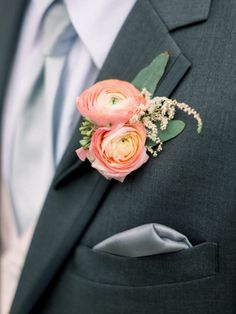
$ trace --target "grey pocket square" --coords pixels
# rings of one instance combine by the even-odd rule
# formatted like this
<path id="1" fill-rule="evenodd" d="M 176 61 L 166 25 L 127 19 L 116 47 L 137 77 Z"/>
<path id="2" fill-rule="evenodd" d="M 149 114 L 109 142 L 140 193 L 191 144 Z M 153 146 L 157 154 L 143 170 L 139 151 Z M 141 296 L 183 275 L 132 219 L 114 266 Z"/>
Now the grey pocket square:
<path id="1" fill-rule="evenodd" d="M 94 246 L 92 250 L 100 251 L 116 255 L 128 257 L 138 257 L 154 255 L 158 254 L 169 253 L 179 251 L 185 249 L 191 248 L 192 246 L 186 236 L 171 228 L 162 224 L 154 223 L 145 224 L 116 234 L 108 238 Z"/>

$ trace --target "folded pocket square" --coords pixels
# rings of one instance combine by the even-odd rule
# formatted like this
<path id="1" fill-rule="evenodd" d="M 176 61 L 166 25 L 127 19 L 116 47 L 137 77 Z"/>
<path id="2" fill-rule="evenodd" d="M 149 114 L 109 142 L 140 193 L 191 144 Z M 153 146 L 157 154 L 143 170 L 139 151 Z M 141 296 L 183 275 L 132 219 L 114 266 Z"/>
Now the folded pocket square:
<path id="1" fill-rule="evenodd" d="M 147 256 L 165 253 L 169 253 L 179 251 L 185 249 L 191 248 L 192 246 L 186 236 L 182 234 L 171 228 L 161 224 L 155 223 L 151 223 L 149 224 L 145 224 L 116 234 L 108 238 L 94 246 L 92 250 L 100 251 L 116 255 L 128 257 L 138 257 Z"/>

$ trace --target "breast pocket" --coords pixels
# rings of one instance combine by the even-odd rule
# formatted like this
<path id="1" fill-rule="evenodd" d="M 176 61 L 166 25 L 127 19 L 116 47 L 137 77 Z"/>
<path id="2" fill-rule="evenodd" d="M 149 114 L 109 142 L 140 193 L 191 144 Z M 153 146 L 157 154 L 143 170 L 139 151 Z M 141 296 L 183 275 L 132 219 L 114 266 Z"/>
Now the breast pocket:
<path id="1" fill-rule="evenodd" d="M 136 287 L 162 285 L 164 284 L 185 282 L 203 278 L 216 275 L 218 268 L 218 244 L 211 242 L 206 242 L 191 248 L 174 253 L 162 254 L 144 257 L 133 258 L 116 256 L 111 254 L 94 251 L 88 247 L 80 245 L 76 249 L 72 264 L 72 270 L 76 275 L 88 280 L 102 284 L 107 284 L 116 286 L 129 286 Z"/>

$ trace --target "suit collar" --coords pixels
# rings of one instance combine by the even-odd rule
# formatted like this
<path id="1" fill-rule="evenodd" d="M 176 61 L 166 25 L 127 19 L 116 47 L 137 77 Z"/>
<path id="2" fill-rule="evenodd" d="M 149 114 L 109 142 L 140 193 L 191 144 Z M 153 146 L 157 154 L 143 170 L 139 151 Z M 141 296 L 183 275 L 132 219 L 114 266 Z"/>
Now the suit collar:
<path id="1" fill-rule="evenodd" d="M 170 31 L 174 30 L 178 28 L 206 21 L 209 15 L 211 4 L 211 0 L 177 0 L 179 1 L 173 0 L 150 0 L 152 4 L 154 9 L 156 10 L 163 20 L 165 24 Z"/>
<path id="2" fill-rule="evenodd" d="M 21 277 L 10 314 L 29 313 L 56 273 L 65 262 L 68 255 L 80 240 L 86 228 L 91 221 L 112 184 L 107 181 L 86 162 L 80 162 L 76 156 L 75 151 L 79 144 L 78 127 L 71 140 L 64 156 L 57 170 L 55 178 L 38 222 Z M 170 53 L 171 57 L 167 70 L 155 93 L 162 95 L 169 96 L 180 82 L 190 67 L 190 63 L 183 54 L 170 35 L 165 24 L 151 1 L 138 0 L 121 30 L 99 75 L 98 80 L 109 78 L 117 78 L 125 80 L 132 80 L 139 70 L 151 62 L 156 55 L 166 50 Z M 179 3 L 186 2 L 186 0 L 179 0 Z"/>

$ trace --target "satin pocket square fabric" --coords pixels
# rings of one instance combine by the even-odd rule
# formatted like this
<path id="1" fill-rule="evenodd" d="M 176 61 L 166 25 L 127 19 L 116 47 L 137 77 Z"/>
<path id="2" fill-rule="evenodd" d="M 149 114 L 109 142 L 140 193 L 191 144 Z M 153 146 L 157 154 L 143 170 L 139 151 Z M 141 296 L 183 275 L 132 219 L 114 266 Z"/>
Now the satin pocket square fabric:
<path id="1" fill-rule="evenodd" d="M 127 257 L 140 257 L 154 255 L 159 254 L 176 252 L 185 249 L 191 248 L 192 246 L 187 237 L 175 230 L 167 226 L 161 224 L 155 223 L 151 223 L 149 224 L 145 224 L 116 234 L 108 238 L 94 246 L 92 250 L 100 251 L 116 255 Z"/>

